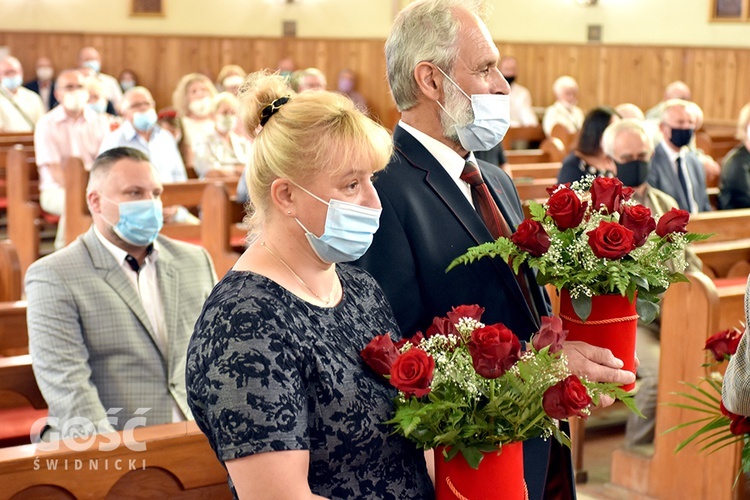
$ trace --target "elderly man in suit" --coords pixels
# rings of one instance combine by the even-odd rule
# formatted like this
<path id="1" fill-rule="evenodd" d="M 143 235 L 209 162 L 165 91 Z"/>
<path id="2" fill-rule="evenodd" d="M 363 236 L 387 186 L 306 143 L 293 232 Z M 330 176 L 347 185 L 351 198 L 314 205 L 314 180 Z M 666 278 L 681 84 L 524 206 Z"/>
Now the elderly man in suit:
<path id="1" fill-rule="evenodd" d="M 49 408 L 49 417 L 43 439 L 121 430 L 132 417 L 144 418 L 148 425 L 161 424 L 190 418 L 185 389 L 185 361 L 187 345 L 196 319 L 216 280 L 210 258 L 204 249 L 158 235 L 162 226 L 161 193 L 163 189 L 156 171 L 142 152 L 129 148 L 115 148 L 100 155 L 92 166 L 86 199 L 94 222 L 91 229 L 67 247 L 34 263 L 26 273 L 29 341 L 36 379 Z"/>
<path id="2" fill-rule="evenodd" d="M 659 127 L 664 139 L 656 146 L 649 170 L 648 184 L 666 193 L 676 200 L 680 208 L 694 213 L 711 210 L 706 188 L 706 177 L 703 165 L 698 157 L 687 148 L 694 133 L 695 123 L 689 112 L 689 102 L 675 99 L 665 102 Z"/>
<path id="3" fill-rule="evenodd" d="M 393 137 L 396 152 L 387 168 L 376 176 L 375 184 L 383 208 L 379 229 L 369 250 L 358 263 L 377 278 L 391 304 L 403 336 L 428 328 L 433 318 L 461 304 L 478 304 L 486 309 L 482 319 L 488 324 L 502 322 L 525 341 L 539 328 L 539 317 L 549 313 L 546 295 L 527 268 L 517 277 L 508 265 L 499 259 L 486 259 L 445 272 L 450 262 L 470 248 L 511 230 L 524 219 L 521 204 L 511 179 L 498 168 L 477 160 L 471 151 L 491 148 L 502 139 L 509 121 L 507 102 L 509 86 L 497 68 L 499 54 L 480 15 L 483 2 L 466 0 L 419 0 L 406 7 L 397 17 L 385 47 L 388 79 L 396 104 L 402 115 Z M 532 440 L 524 444 L 525 474 L 531 499 L 570 498 L 574 495 L 569 455 L 553 440 Z M 623 365 L 607 351 L 571 341 L 565 347 L 572 370 L 591 379 L 632 383 L 634 374 L 618 369 Z"/>
<path id="4" fill-rule="evenodd" d="M 36 79 L 30 81 L 24 84 L 24 87 L 36 93 L 41 97 L 44 107 L 45 113 L 59 104 L 54 94 L 55 88 L 54 72 L 55 74 L 53 63 L 49 57 L 43 56 L 37 59 L 36 64 Z"/>

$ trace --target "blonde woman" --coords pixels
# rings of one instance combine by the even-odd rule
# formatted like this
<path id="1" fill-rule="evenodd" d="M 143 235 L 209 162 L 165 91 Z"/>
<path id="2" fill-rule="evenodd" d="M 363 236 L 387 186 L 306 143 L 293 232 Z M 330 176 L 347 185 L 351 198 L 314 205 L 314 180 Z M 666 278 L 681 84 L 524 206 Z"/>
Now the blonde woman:
<path id="1" fill-rule="evenodd" d="M 249 141 L 235 132 L 238 120 L 237 113 L 239 102 L 235 96 L 228 92 L 223 92 L 216 95 L 213 101 L 214 131 L 201 141 L 194 144 L 193 149 L 195 153 L 195 170 L 200 178 L 213 177 L 236 177 L 240 176 L 245 166 L 250 145 Z"/>
<path id="2" fill-rule="evenodd" d="M 205 139 L 205 137 L 212 133 L 214 127 L 212 116 L 213 99 L 217 92 L 211 80 L 203 74 L 191 73 L 183 77 L 179 82 L 173 94 L 173 106 L 182 122 L 183 132 L 188 143 L 192 145 Z"/>
<path id="3" fill-rule="evenodd" d="M 399 331 L 381 288 L 368 273 L 344 263 L 355 260 L 366 251 L 378 226 L 381 205 L 370 178 L 387 163 L 393 150 L 388 132 L 358 111 L 347 97 L 327 92 L 293 93 L 282 76 L 262 73 L 251 75 L 240 96 L 245 128 L 256 137 L 249 167 L 248 183 L 254 211 L 251 221 L 250 246 L 210 295 L 198 321 L 188 350 L 187 373 L 188 398 L 194 417 L 228 471 L 233 492 L 237 498 L 433 498 L 434 494 L 427 472 L 423 453 L 407 441 L 389 433 L 383 422 L 392 416 L 393 389 L 365 367 L 358 353 L 376 333 Z"/>

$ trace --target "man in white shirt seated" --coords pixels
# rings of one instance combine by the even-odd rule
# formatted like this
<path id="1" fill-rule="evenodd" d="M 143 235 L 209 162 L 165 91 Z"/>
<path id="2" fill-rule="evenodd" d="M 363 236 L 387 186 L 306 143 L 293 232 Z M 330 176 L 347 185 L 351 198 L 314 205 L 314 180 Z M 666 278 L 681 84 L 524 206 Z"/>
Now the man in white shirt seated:
<path id="1" fill-rule="evenodd" d="M 79 52 L 78 59 L 80 68 L 91 68 L 96 74 L 97 79 L 101 82 L 105 98 L 112 103 L 116 110 L 119 110 L 120 101 L 122 97 L 122 92 L 118 80 L 114 77 L 107 74 L 101 73 L 101 57 L 97 49 L 93 47 L 84 47 Z"/>
<path id="2" fill-rule="evenodd" d="M 575 79 L 570 76 L 565 75 L 556 79 L 553 85 L 553 92 L 557 101 L 547 108 L 544 115 L 542 124 L 545 135 L 549 137 L 555 125 L 559 124 L 563 125 L 568 132 L 572 134 L 580 131 L 584 120 L 584 114 L 580 107 L 577 106 L 578 98 L 578 85 Z"/>
<path id="3" fill-rule="evenodd" d="M 500 71 L 511 86 L 511 91 L 509 95 L 510 101 L 510 121 L 511 127 L 525 127 L 538 125 L 539 121 L 532 107 L 532 99 L 529 90 L 517 82 L 518 70 L 518 66 L 516 58 L 512 56 L 506 56 L 501 59 L 499 67 Z"/>
<path id="4" fill-rule="evenodd" d="M 36 123 L 45 112 L 43 103 L 39 95 L 23 87 L 23 72 L 22 67 L 18 59 L 12 56 L 0 59 L 0 132 L 33 132 Z"/>

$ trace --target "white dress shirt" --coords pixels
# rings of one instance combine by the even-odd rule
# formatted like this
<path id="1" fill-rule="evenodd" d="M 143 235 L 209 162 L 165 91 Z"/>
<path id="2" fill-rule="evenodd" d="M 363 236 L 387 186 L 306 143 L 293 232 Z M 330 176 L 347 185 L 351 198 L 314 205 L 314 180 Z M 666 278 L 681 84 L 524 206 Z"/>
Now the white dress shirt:
<path id="1" fill-rule="evenodd" d="M 676 152 L 671 147 L 666 140 L 662 140 L 662 145 L 669 159 L 674 173 L 679 177 L 677 170 L 677 159 L 679 156 L 680 160 L 682 173 L 685 179 L 688 193 L 688 200 L 691 213 L 698 213 L 698 204 L 695 199 L 692 182 L 687 168 L 685 155 L 683 153 L 683 148 Z M 683 189 L 680 184 L 679 189 Z"/>

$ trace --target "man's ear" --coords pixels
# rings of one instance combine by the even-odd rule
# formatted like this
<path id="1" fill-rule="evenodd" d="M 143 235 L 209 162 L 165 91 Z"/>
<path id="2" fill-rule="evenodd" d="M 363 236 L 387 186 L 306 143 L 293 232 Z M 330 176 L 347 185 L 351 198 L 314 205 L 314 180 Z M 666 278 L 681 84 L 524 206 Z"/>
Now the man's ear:
<path id="1" fill-rule="evenodd" d="M 92 214 L 95 213 L 101 213 L 101 195 L 96 191 L 91 191 L 87 193 L 86 197 L 89 210 Z"/>
<path id="2" fill-rule="evenodd" d="M 442 98 L 443 93 L 442 89 L 444 76 L 437 68 L 434 64 L 424 61 L 418 63 L 414 70 L 414 78 L 421 93 L 425 95 L 428 99 L 436 101 Z"/>

